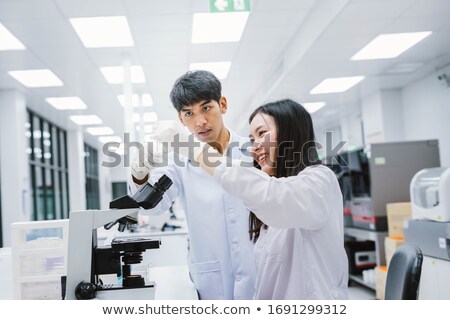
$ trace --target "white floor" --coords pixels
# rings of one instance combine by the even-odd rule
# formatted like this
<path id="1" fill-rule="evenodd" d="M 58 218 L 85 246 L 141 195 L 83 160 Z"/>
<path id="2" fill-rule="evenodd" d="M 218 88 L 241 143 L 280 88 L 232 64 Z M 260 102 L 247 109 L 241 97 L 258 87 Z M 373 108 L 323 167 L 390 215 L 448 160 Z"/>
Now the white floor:
<path id="1" fill-rule="evenodd" d="M 349 300 L 374 300 L 375 298 L 375 291 L 352 281 L 348 288 L 349 298 Z"/>

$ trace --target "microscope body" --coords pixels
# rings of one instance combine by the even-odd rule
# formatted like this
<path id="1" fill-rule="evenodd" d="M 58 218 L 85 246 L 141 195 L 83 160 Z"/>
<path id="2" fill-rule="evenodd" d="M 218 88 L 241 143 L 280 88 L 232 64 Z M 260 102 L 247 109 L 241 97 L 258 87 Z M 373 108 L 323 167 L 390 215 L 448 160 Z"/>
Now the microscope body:
<path id="1" fill-rule="evenodd" d="M 146 182 L 132 197 L 124 196 L 111 202 L 108 210 L 86 210 L 70 212 L 69 221 L 69 236 L 67 270 L 67 275 L 65 295 L 67 300 L 80 299 L 92 299 L 96 297 L 100 299 L 154 299 L 155 283 L 145 283 L 145 279 L 140 279 L 136 276 L 130 274 L 131 264 L 139 263 L 142 259 L 141 253 L 146 250 L 159 248 L 160 241 L 153 239 L 142 239 L 134 238 L 127 241 L 113 241 L 110 248 L 99 248 L 97 244 L 97 229 L 101 227 L 108 229 L 119 222 L 119 231 L 123 231 L 126 225 L 136 223 L 139 208 L 150 209 L 156 206 L 161 200 L 165 191 L 171 186 L 173 182 L 164 174 L 153 186 Z M 124 285 L 100 285 L 99 275 L 112 273 L 128 276 Z"/>

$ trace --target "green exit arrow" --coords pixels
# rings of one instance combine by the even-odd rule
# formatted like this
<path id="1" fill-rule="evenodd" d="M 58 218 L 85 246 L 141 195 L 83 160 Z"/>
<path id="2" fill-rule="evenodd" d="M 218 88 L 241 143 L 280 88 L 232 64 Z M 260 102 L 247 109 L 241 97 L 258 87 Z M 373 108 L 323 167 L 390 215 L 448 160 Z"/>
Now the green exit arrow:
<path id="1" fill-rule="evenodd" d="M 250 0 L 209 0 L 210 4 L 210 13 L 231 12 L 246 12 L 250 11 Z"/>

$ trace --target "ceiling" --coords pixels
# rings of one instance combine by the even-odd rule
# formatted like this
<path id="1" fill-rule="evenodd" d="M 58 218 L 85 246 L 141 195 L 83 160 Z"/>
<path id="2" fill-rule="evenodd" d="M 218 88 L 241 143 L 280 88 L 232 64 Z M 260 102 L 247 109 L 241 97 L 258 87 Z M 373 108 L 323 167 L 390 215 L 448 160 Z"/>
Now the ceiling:
<path id="1" fill-rule="evenodd" d="M 71 114 L 96 114 L 118 135 L 124 135 L 124 110 L 115 96 L 123 93 L 123 85 L 108 84 L 100 71 L 100 67 L 122 65 L 124 58 L 143 67 L 147 83 L 132 85 L 133 93 L 151 93 L 154 103 L 151 111 L 156 111 L 160 119 L 175 119 L 176 115 L 169 99 L 169 92 L 175 80 L 189 69 L 189 64 L 195 62 L 232 61 L 227 78 L 223 80 L 223 94 L 228 98 L 229 108 L 225 121 L 241 133 L 246 134 L 246 120 L 250 112 L 263 102 L 288 96 L 302 102 L 325 101 L 328 105 L 312 115 L 319 126 L 330 126 L 346 114 L 360 112 L 360 99 L 384 88 L 400 88 L 449 63 L 450 59 L 450 1 L 446 0 L 258 0 L 250 1 L 251 12 L 240 41 L 236 42 L 208 44 L 191 44 L 193 13 L 209 12 L 209 0 L 168 0 L 162 1 L 138 0 L 0 0 L 0 22 L 27 47 L 22 51 L 0 51 L 0 89 L 17 89 L 27 95 L 29 107 L 65 128 L 73 129 L 77 126 L 68 119 Z M 85 48 L 69 21 L 69 17 L 126 16 L 135 44 L 130 48 Z M 379 34 L 431 30 L 433 34 L 395 59 L 351 61 L 351 57 Z M 53 71 L 64 83 L 63 87 L 40 88 L 26 88 L 9 75 L 8 70 L 48 69 Z M 326 77 L 363 75 L 367 78 L 348 91 L 339 94 L 311 95 L 309 91 Z M 78 96 L 88 105 L 88 110 L 62 111 L 54 109 L 43 99 L 57 96 Z M 395 67 L 405 63 L 416 63 L 419 67 L 411 73 L 393 73 Z M 85 132 L 86 140 L 99 142 Z"/>

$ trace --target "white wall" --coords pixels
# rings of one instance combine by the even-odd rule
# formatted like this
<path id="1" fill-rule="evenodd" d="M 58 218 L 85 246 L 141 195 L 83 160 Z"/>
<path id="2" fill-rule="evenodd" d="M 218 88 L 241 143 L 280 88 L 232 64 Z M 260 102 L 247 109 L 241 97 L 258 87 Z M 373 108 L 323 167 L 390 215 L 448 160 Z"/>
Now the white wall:
<path id="1" fill-rule="evenodd" d="M 450 166 L 450 88 L 442 86 L 437 79 L 437 74 L 434 73 L 419 80 L 406 87 L 402 91 L 402 95 L 403 115 L 405 140 L 439 139 L 440 154 L 442 166 Z M 444 72 L 450 77 L 450 66 Z"/>
<path id="2" fill-rule="evenodd" d="M 29 220 L 30 216 L 29 197 L 30 199 L 29 185 L 30 183 L 28 165 L 28 156 L 26 152 L 27 143 L 25 134 L 26 132 L 25 124 L 27 120 L 25 96 L 14 90 L 4 90 L 0 92 L 0 140 L 1 202 L 3 246 L 10 246 L 10 223 Z"/>

